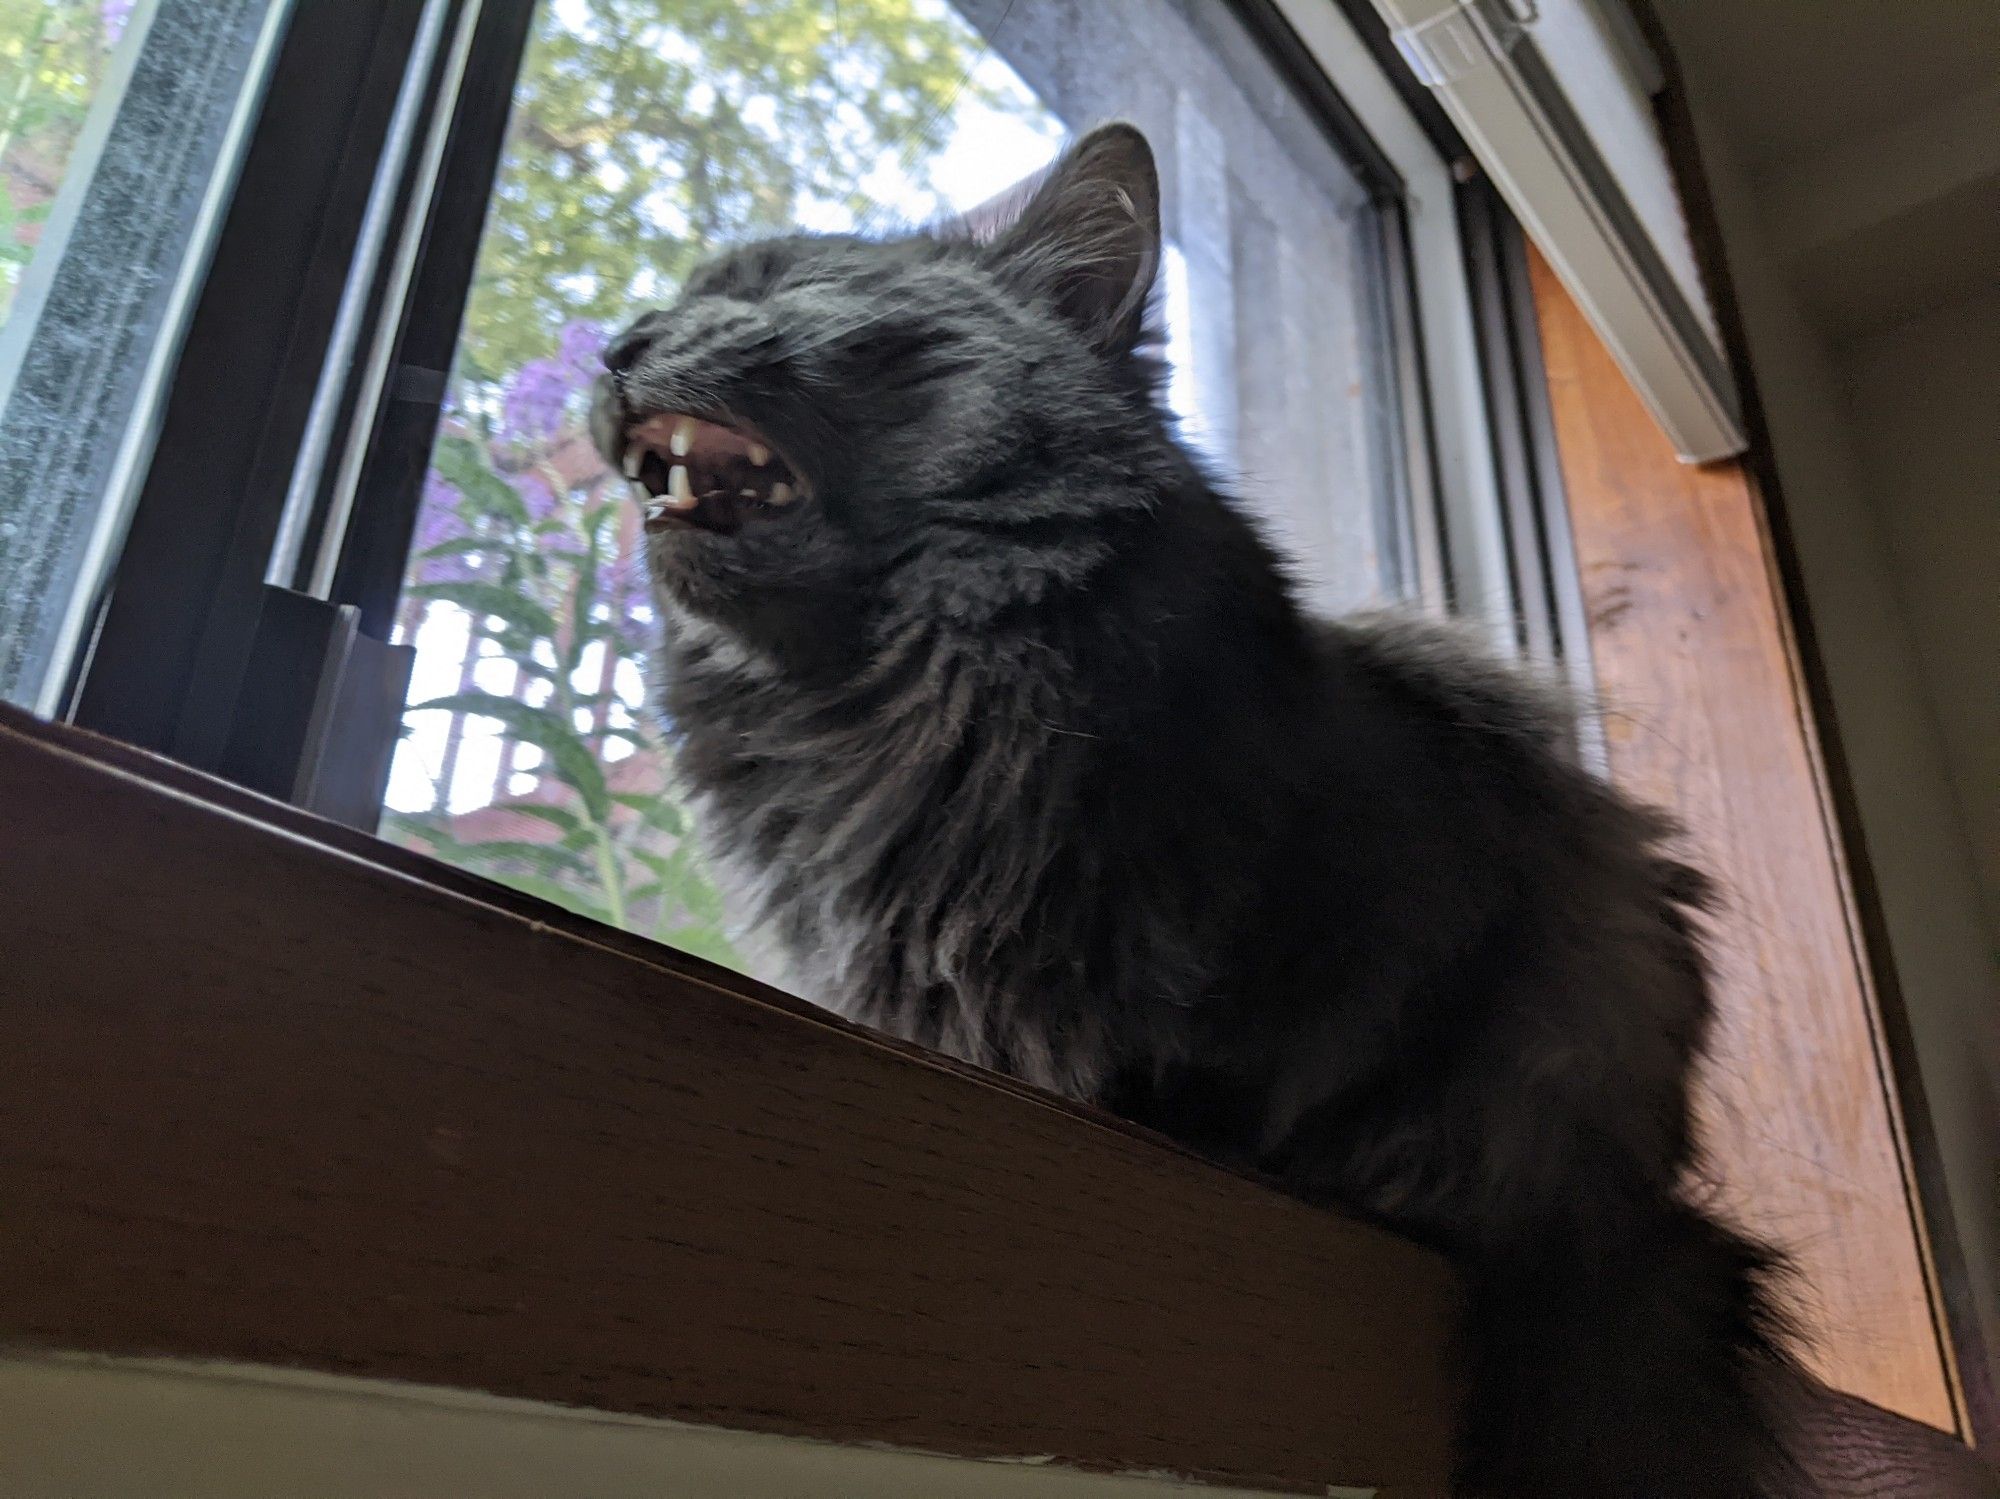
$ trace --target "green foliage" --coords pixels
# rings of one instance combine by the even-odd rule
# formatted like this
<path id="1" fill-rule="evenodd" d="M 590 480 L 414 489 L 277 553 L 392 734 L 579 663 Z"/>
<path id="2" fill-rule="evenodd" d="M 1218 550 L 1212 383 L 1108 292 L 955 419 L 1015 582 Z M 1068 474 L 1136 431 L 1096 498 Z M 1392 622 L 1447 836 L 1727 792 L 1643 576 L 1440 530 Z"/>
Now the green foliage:
<path id="1" fill-rule="evenodd" d="M 549 351 L 559 328 L 577 318 L 615 325 L 639 305 L 666 297 L 708 245 L 793 224 L 803 204 L 833 205 L 859 214 L 874 206 L 857 185 L 878 163 L 895 159 L 920 185 L 941 119 L 956 100 L 982 95 L 965 82 L 976 57 L 974 35 L 956 15 L 917 0 L 548 0 L 525 62 L 510 129 L 508 162 L 493 203 L 460 353 L 462 372 L 472 380 L 495 380 Z"/>
<path id="2" fill-rule="evenodd" d="M 599 827 L 608 821 L 612 803 L 601 765 L 577 729 L 572 718 L 488 691 L 469 691 L 412 704 L 408 711 L 438 710 L 497 718 L 510 738 L 543 750 L 559 779 L 579 796 L 591 825 Z"/>
<path id="3" fill-rule="evenodd" d="M 41 230 L 103 76 L 105 59 L 123 22 L 123 8 L 96 0 L 0 0 L 0 322 L 4 322 L 17 284 L 38 243 Z"/>
<path id="4" fill-rule="evenodd" d="M 602 753 L 612 739 L 623 739 L 639 753 L 663 758 L 665 750 L 629 716 L 615 691 L 600 691 L 585 672 L 595 646 L 608 662 L 635 660 L 646 648 L 621 592 L 602 587 L 619 543 L 615 505 L 593 498 L 593 485 L 549 504 L 539 520 L 521 491 L 538 482 L 531 473 L 502 473 L 481 444 L 453 434 L 439 443 L 428 505 L 466 533 L 419 547 L 406 600 L 455 604 L 475 622 L 475 641 L 496 649 L 518 672 L 514 694 L 474 686 L 410 704 L 409 714 L 452 714 L 462 733 L 495 732 L 518 750 L 538 751 L 540 786 L 529 797 L 496 802 L 485 816 L 487 824 L 527 836 L 474 836 L 466 819 L 436 807 L 421 814 L 390 814 L 384 825 L 390 835 L 596 920 L 648 931 L 724 962 L 737 962 L 722 930 L 722 910 L 686 838 L 686 818 L 668 790 L 613 790 Z M 426 568 L 442 564 L 448 575 L 426 577 Z"/>

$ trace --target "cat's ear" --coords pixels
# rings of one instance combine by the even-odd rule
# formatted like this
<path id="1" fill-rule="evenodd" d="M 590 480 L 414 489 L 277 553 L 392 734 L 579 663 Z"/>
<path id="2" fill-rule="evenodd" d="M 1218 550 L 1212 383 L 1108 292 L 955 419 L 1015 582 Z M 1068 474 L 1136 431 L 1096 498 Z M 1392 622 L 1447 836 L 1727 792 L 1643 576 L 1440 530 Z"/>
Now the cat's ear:
<path id="1" fill-rule="evenodd" d="M 1096 128 L 1076 142 L 1031 191 L 1011 224 L 992 238 L 988 251 L 1001 274 L 1027 291 L 1051 298 L 1063 315 L 1104 354 L 1127 353 L 1138 339 L 1160 252 L 1160 191 L 1152 150 L 1141 131 L 1128 124 L 1116 123 Z"/>

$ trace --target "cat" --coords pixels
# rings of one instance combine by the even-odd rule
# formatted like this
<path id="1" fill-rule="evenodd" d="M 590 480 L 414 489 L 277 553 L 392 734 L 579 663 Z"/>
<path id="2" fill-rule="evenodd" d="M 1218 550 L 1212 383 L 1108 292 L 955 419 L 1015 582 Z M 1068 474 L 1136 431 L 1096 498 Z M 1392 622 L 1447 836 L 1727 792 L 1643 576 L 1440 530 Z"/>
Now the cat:
<path id="1" fill-rule="evenodd" d="M 1698 929 L 1710 884 L 1666 851 L 1672 827 L 1577 764 L 1565 704 L 1438 626 L 1390 617 L 1321 622 L 1304 615 L 1280 560 L 1173 436 L 1148 307 L 1161 248 L 1157 172 L 1142 133 L 1114 123 L 1081 138 L 1021 201 L 1012 223 L 881 240 L 804 235 L 745 245 L 705 263 L 672 309 L 645 314 L 610 346 L 592 414 L 598 444 L 640 487 L 661 633 L 657 704 L 721 879 L 791 964 L 800 990 L 864 1023 L 1114 1112 L 1450 1255 L 1467 1285 L 1469 1390 L 1458 1428 L 1457 1492 L 1495 1499 L 1748 1499 L 1790 1491 L 1794 1467 L 1768 1392 L 1795 1368 L 1773 1283 L 1775 1256 L 1700 1207 L 1688 1088 L 1712 1009 Z"/>

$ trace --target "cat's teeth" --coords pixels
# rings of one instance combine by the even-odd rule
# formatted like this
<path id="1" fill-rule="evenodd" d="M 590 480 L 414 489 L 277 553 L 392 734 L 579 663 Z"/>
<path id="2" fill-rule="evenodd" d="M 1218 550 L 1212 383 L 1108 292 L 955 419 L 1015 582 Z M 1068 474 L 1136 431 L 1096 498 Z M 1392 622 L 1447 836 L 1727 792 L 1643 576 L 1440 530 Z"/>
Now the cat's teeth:
<path id="1" fill-rule="evenodd" d="M 684 510 L 693 508 L 698 501 L 692 491 L 688 472 L 685 466 L 676 464 L 670 468 L 668 491 L 665 502 L 670 508 Z"/>
<path id="2" fill-rule="evenodd" d="M 791 485 L 782 481 L 773 485 L 769 493 L 768 502 L 774 505 L 783 505 L 791 502 L 795 496 Z"/>
<path id="3" fill-rule="evenodd" d="M 671 433 L 668 446 L 675 457 L 685 457 L 691 450 L 695 434 L 695 423 L 692 418 L 684 416 L 678 420 Z"/>
<path id="4" fill-rule="evenodd" d="M 639 479 L 645 450 L 636 445 L 627 448 L 624 454 L 622 466 L 625 476 L 635 481 Z"/>
<path id="5" fill-rule="evenodd" d="M 770 450 L 761 444 L 751 443 L 747 450 L 747 455 L 753 466 L 764 466 L 769 462 L 771 455 Z"/>

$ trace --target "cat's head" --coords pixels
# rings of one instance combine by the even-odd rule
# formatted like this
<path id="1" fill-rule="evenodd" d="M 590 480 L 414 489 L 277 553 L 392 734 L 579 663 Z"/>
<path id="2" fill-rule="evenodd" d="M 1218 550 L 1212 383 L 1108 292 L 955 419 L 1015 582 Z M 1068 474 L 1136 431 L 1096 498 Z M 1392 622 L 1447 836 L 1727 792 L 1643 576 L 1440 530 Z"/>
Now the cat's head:
<path id="1" fill-rule="evenodd" d="M 642 490 L 653 576 L 685 608 L 728 624 L 799 630 L 830 609 L 854 609 L 911 563 L 943 567 L 975 537 L 1083 525 L 1102 507 L 1136 503 L 1116 477 L 1138 451 L 1172 462 L 1152 396 L 1151 360 L 1140 346 L 1160 244 L 1158 179 L 1146 139 L 1129 125 L 1109 125 L 1084 137 L 995 223 L 878 242 L 842 236 L 802 236 L 747 244 L 701 266 L 674 307 L 646 314 L 610 345 L 592 417 L 597 444 Z"/>

